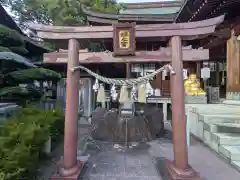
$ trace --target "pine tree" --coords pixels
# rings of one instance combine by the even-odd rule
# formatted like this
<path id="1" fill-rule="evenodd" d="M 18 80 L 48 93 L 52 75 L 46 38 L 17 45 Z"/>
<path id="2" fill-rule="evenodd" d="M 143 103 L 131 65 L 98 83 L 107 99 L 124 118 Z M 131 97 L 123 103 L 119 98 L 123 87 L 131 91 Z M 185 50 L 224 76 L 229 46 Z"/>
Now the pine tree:
<path id="1" fill-rule="evenodd" d="M 62 78 L 60 74 L 48 69 L 40 68 L 36 66 L 29 60 L 24 57 L 25 54 L 29 52 L 27 50 L 25 47 L 25 43 L 19 34 L 19 33 L 2 25 L 0 27 L 0 96 L 1 100 L 12 101 L 16 101 L 21 103 L 27 100 L 39 100 L 44 93 L 42 89 L 32 88 L 26 86 L 24 87 L 18 85 L 21 84 L 32 84 L 35 80 L 42 81 L 56 81 Z"/>

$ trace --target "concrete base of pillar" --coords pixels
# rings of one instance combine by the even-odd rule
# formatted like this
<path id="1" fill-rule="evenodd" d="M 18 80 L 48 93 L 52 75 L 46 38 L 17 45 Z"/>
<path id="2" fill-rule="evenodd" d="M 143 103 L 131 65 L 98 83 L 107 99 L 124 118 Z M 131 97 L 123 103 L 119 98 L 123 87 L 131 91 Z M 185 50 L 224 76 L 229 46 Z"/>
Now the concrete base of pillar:
<path id="1" fill-rule="evenodd" d="M 240 106 L 240 100 L 226 100 L 222 102 L 223 104 L 228 105 Z"/>
<path id="2" fill-rule="evenodd" d="M 167 175 L 169 180 L 200 180 L 200 177 L 197 172 L 196 172 L 190 167 L 187 169 L 183 171 L 184 170 L 179 170 L 179 169 L 175 167 L 174 163 L 171 161 L 167 160 L 166 163 L 166 167 Z"/>
<path id="3" fill-rule="evenodd" d="M 61 164 L 63 163 L 59 163 L 59 173 L 50 177 L 50 180 L 79 180 L 80 175 L 82 171 L 84 164 L 84 162 L 78 161 L 76 166 L 70 169 L 64 169 Z"/>

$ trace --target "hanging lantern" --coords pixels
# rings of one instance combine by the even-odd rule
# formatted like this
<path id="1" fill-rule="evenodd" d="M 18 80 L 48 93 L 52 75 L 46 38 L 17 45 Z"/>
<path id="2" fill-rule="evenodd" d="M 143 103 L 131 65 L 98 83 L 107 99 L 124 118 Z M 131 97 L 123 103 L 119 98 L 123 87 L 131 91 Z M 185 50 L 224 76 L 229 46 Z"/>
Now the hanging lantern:
<path id="1" fill-rule="evenodd" d="M 104 103 L 105 101 L 105 92 L 104 85 L 102 84 L 100 84 L 100 86 L 97 92 L 97 102 L 99 102 Z"/>
<path id="2" fill-rule="evenodd" d="M 137 89 L 136 85 L 133 85 L 132 89 L 131 90 L 131 99 L 134 101 L 138 100 L 137 99 Z"/>
<path id="3" fill-rule="evenodd" d="M 150 83 L 149 84 L 149 80 L 146 84 L 146 97 L 153 96 L 154 95 L 154 91 Z"/>
<path id="4" fill-rule="evenodd" d="M 97 92 L 100 86 L 99 87 L 99 82 L 97 78 L 93 86 L 93 90 L 96 92 Z"/>
<path id="5" fill-rule="evenodd" d="M 118 96 L 118 94 L 117 94 L 115 85 L 113 84 L 112 88 L 111 86 L 111 92 L 110 90 L 111 94 L 112 100 L 116 101 Z"/>
<path id="6" fill-rule="evenodd" d="M 129 99 L 129 94 L 127 85 L 123 85 L 120 90 L 119 101 L 119 103 L 122 103 L 129 102 L 130 98 Z"/>
<path id="7" fill-rule="evenodd" d="M 145 84 L 141 84 L 140 86 L 139 84 L 138 91 L 138 102 L 141 103 L 146 103 L 146 88 Z"/>

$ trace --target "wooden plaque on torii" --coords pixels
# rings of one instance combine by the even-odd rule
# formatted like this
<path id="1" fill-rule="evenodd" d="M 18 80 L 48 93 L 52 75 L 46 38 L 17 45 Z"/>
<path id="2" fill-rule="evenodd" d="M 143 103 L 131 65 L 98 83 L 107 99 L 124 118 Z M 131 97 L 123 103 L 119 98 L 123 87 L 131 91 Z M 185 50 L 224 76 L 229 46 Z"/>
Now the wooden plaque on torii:
<path id="1" fill-rule="evenodd" d="M 118 24 L 113 24 L 113 48 L 114 50 L 113 55 L 116 56 L 122 56 L 135 55 L 136 44 L 135 43 L 135 27 L 136 23 L 116 23 Z"/>

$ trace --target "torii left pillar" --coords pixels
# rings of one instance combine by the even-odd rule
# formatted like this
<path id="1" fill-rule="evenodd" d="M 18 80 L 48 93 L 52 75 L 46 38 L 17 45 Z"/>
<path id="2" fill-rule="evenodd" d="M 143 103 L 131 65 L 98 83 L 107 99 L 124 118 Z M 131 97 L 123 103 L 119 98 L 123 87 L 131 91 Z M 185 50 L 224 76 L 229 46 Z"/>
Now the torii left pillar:
<path id="1" fill-rule="evenodd" d="M 59 168 L 58 175 L 50 178 L 53 180 L 78 180 L 83 166 L 81 162 L 77 160 L 77 152 L 78 130 L 78 122 L 79 90 L 79 85 L 80 75 L 79 71 L 72 73 L 71 69 L 79 65 L 79 42 L 75 39 L 70 39 L 69 42 L 68 47 L 67 80 L 66 85 L 67 83 L 66 90 L 66 106 L 65 119 L 64 142 L 64 154 L 63 161 L 59 163 Z"/>

